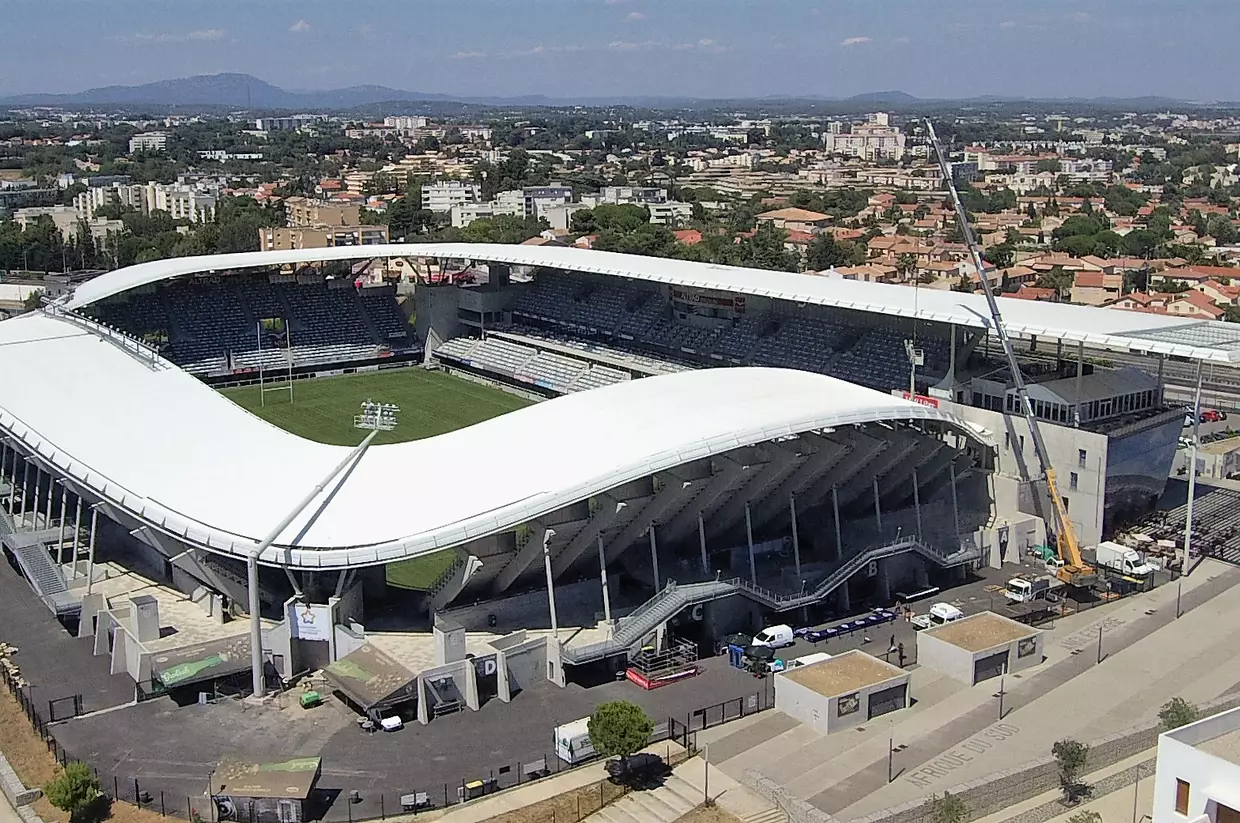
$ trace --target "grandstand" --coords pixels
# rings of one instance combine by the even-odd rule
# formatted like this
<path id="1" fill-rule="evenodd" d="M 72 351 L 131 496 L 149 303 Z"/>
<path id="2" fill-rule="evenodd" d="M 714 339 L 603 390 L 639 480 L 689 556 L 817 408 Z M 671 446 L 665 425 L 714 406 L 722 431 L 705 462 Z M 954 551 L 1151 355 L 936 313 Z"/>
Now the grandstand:
<path id="1" fill-rule="evenodd" d="M 570 654 L 569 663 L 620 653 L 688 605 L 738 596 L 771 611 L 884 598 L 978 563 L 994 565 L 1047 539 L 1040 501 L 1030 490 L 1024 430 L 1000 362 L 988 352 L 988 315 L 975 296 L 556 248 L 467 245 L 420 245 L 264 253 L 158 261 L 100 276 L 39 314 L 0 325 L 0 345 L 26 344 L 27 357 L 0 359 L 0 473 L 8 477 L 6 546 L 48 581 L 44 562 L 57 518 L 34 501 L 85 501 L 119 526 L 112 539 L 239 603 L 246 599 L 244 563 L 264 534 L 334 466 L 341 466 L 260 557 L 262 600 L 274 605 L 301 593 L 293 569 L 317 595 L 361 582 L 373 598 L 437 610 L 480 600 L 492 609 L 544 587 L 545 574 L 586 612 L 599 599 L 599 566 L 622 572 L 616 611 L 636 609 L 606 645 Z M 1093 367 L 1084 357 L 1085 346 L 1217 362 L 1240 360 L 1240 337 L 1222 324 L 1012 301 L 1004 314 L 1035 379 L 1031 388 L 1073 517 L 1087 543 L 1150 505 L 1165 483 L 1183 412 L 1162 402 L 1162 379 Z M 376 367 L 386 358 L 406 358 L 548 400 L 475 425 L 412 443 L 377 445 L 360 458 L 280 432 L 236 408 L 193 377 L 217 381 L 289 364 L 304 374 Z M 389 286 L 359 289 L 307 264 L 375 256 L 428 255 L 490 264 L 471 283 L 421 285 L 414 333 L 409 331 Z M 435 554 L 438 573 L 418 593 L 383 591 L 383 566 Z M 48 372 L 81 375 L 54 387 L 36 376 Z"/>
<path id="2" fill-rule="evenodd" d="M 292 366 L 299 369 L 372 361 L 413 352 L 417 348 L 409 325 L 397 305 L 392 285 L 357 287 L 348 279 L 330 278 L 305 268 L 292 272 L 213 274 L 152 284 L 114 296 L 89 307 L 88 315 L 159 348 L 161 353 L 190 373 L 206 378 L 221 378 Z"/>

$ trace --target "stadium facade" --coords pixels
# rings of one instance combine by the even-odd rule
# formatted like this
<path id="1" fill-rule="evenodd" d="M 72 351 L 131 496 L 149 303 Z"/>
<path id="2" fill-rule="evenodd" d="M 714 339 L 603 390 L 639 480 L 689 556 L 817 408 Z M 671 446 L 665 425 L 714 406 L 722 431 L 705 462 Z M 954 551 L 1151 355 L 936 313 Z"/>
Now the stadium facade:
<path id="1" fill-rule="evenodd" d="M 101 275 L 40 312 L 0 324 L 0 346 L 19 355 L 0 358 L 0 492 L 6 499 L 2 539 L 53 610 L 73 610 L 78 559 L 96 540 L 81 527 L 83 510 L 112 541 L 140 544 L 182 589 L 202 584 L 241 602 L 243 561 L 284 514 L 325 478 L 305 512 L 283 529 L 262 557 L 264 600 L 276 606 L 293 590 L 340 593 L 352 580 L 382 586 L 382 566 L 450 548 L 456 557 L 426 594 L 431 606 L 513 595 L 542 586 L 542 576 L 595 593 L 601 565 L 643 597 L 695 580 L 702 599 L 737 595 L 775 611 L 856 595 L 883 598 L 967 563 L 993 563 L 1045 540 L 1031 451 L 1002 373 L 988 350 L 989 315 L 980 296 L 561 248 L 449 244 L 329 249 L 163 260 Z M 1038 407 L 1074 518 L 1087 541 L 1099 539 L 1111 519 L 1150 504 L 1163 490 L 1183 412 L 1163 403 L 1163 360 L 1240 361 L 1240 331 L 1223 324 L 1071 306 L 1002 301 L 1008 331 L 1026 341 Z M 373 448 L 350 463 L 347 449 L 310 443 L 258 421 L 200 381 L 284 363 L 304 372 L 422 360 L 465 376 L 497 382 L 550 401 L 427 441 Z M 415 334 L 395 320 L 392 292 L 367 291 L 311 265 L 391 256 L 428 257 L 482 266 L 470 285 L 419 285 Z M 1084 357 L 1085 346 L 1151 355 L 1152 373 L 1094 368 Z M 66 523 L 71 524 L 73 565 L 64 563 Z"/>

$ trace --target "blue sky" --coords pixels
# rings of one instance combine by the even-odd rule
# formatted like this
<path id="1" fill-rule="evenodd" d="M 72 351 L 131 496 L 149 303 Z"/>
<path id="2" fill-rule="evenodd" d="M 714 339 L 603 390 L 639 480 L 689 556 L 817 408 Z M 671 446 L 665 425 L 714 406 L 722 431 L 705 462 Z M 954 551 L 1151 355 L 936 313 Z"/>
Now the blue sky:
<path id="1" fill-rule="evenodd" d="M 133 84 L 188 75 L 229 71 L 247 72 L 289 89 L 327 88 L 366 83 L 462 95 L 689 95 L 710 97 L 813 94 L 838 96 L 895 88 L 924 97 L 960 97 L 987 94 L 1044 96 L 1165 95 L 1199 100 L 1240 99 L 1240 0 L 769 0 L 122 0 L 0 0 L 0 93 L 63 92 L 110 84 Z"/>

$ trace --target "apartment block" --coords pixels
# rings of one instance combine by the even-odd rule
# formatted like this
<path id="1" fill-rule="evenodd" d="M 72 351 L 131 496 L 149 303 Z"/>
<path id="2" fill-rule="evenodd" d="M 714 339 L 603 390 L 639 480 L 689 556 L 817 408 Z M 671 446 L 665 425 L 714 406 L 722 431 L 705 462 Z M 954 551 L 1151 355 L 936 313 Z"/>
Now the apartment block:
<path id="1" fill-rule="evenodd" d="M 481 198 L 481 190 L 479 185 L 455 180 L 449 180 L 422 186 L 421 208 L 438 213 L 450 213 L 454 206 L 478 202 Z"/>
<path id="2" fill-rule="evenodd" d="M 282 228 L 260 228 L 258 231 L 260 250 L 268 251 L 325 248 L 355 246 L 380 245 L 388 243 L 388 230 L 386 226 L 374 225 L 355 225 L 347 226 L 290 227 Z"/>
<path id="3" fill-rule="evenodd" d="M 302 197 L 290 197 L 285 200 L 286 225 L 290 227 L 327 227 L 356 226 L 360 224 L 360 206 L 350 204 L 334 203 Z"/>
<path id="4" fill-rule="evenodd" d="M 148 152 L 162 152 L 166 150 L 168 136 L 166 132 L 157 132 L 144 132 L 136 134 L 129 140 L 129 153 Z"/>

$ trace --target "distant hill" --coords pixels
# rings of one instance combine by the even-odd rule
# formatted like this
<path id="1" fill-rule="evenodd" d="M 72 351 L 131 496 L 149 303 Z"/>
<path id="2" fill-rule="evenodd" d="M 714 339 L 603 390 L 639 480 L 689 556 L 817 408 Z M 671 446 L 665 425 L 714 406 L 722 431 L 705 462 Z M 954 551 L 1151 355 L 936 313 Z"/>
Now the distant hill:
<path id="1" fill-rule="evenodd" d="M 255 109 L 338 109 L 389 101 L 452 101 L 460 99 L 440 94 L 424 94 L 374 85 L 366 85 L 330 90 L 297 92 L 289 91 L 247 74 L 237 73 L 223 73 L 212 75 L 201 75 L 131 86 L 107 86 L 69 94 L 25 94 L 0 99 L 0 105 L 146 105 L 169 106 L 218 106 Z"/>
<path id="2" fill-rule="evenodd" d="M 852 96 L 846 99 L 850 102 L 862 102 L 895 105 L 917 103 L 922 99 L 902 91 L 894 90 L 865 93 Z"/>
<path id="3" fill-rule="evenodd" d="M 654 96 L 554 98 L 543 95 L 508 97 L 473 97 L 409 91 L 378 85 L 361 85 L 329 90 L 287 90 L 245 73 L 223 73 L 166 80 L 134 86 L 113 85 L 67 94 L 25 94 L 0 98 L 0 106 L 89 106 L 220 107 L 255 110 L 345 110 L 380 104 L 403 104 L 442 107 L 444 103 L 459 106 L 522 107 L 579 105 L 603 107 L 620 106 L 655 109 L 704 108 L 765 102 L 786 107 L 800 102 L 852 109 L 868 106 L 889 106 L 897 108 L 922 108 L 946 104 L 992 103 L 1058 103 L 1141 109 L 1162 109 L 1186 103 L 1162 97 L 1067 99 L 989 96 L 960 100 L 922 98 L 897 90 L 869 92 L 845 98 L 793 94 L 754 99 L 710 99 L 676 96 Z"/>

